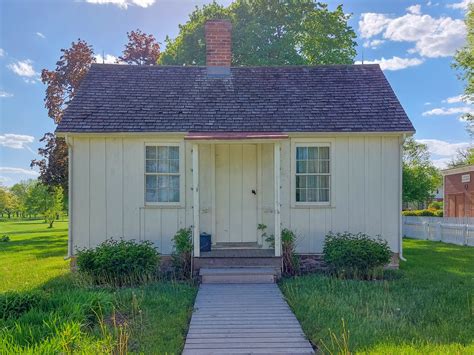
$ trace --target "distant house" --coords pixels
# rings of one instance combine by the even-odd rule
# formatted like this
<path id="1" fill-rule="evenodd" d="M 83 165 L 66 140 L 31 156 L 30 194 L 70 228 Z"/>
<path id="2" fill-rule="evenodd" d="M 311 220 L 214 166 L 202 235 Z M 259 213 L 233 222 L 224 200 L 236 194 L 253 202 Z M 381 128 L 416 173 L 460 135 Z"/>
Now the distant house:
<path id="1" fill-rule="evenodd" d="M 215 257 L 234 257 L 232 265 L 237 265 L 247 257 L 257 257 L 279 263 L 281 254 L 281 229 L 288 228 L 298 233 L 297 251 L 301 254 L 317 257 L 322 251 L 325 235 L 330 231 L 364 232 L 385 237 L 395 255 L 401 254 L 401 148 L 405 137 L 415 131 L 379 65 L 231 67 L 231 27 L 228 21 L 216 20 L 206 23 L 207 67 L 139 66 L 93 64 L 56 130 L 57 135 L 65 138 L 69 147 L 70 167 L 70 217 L 69 252 L 72 257 L 77 247 L 92 247 L 110 237 L 153 241 L 164 255 L 171 254 L 173 246 L 172 237 L 178 229 L 191 227 L 193 232 L 195 266 L 213 263 Z M 199 235 L 204 232 L 211 234 L 213 252 L 201 252 Z M 275 247 L 268 244 L 257 230 L 259 222 L 268 225 L 267 233 L 275 235 Z"/>
<path id="2" fill-rule="evenodd" d="M 444 184 L 444 216 L 449 217 L 474 217 L 474 165 L 467 166 L 450 169 L 442 171 Z"/>

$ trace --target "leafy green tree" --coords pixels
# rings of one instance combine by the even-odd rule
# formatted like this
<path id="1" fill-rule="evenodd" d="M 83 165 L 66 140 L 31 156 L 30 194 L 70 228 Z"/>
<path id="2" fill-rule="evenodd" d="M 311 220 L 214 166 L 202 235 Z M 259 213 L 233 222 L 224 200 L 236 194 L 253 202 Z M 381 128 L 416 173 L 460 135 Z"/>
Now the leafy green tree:
<path id="1" fill-rule="evenodd" d="M 457 153 L 456 157 L 455 157 L 448 163 L 448 167 L 450 168 L 454 168 L 467 165 L 474 165 L 474 148 L 471 147 L 464 150 L 459 150 Z"/>
<path id="2" fill-rule="evenodd" d="M 28 192 L 26 203 L 27 209 L 27 214 L 34 216 L 40 215 L 44 214 L 51 204 L 51 196 L 46 185 L 45 185 L 40 182 L 38 182 L 29 187 Z"/>
<path id="3" fill-rule="evenodd" d="M 232 63 L 236 66 L 244 65 L 251 66 L 276 65 L 333 64 L 351 64 L 356 54 L 355 32 L 348 24 L 349 16 L 344 13 L 341 5 L 334 11 L 329 11 L 327 5 L 309 0 L 292 1 L 288 0 L 239 0 L 226 7 L 213 3 L 196 9 L 185 24 L 180 26 L 180 32 L 175 39 L 166 38 L 166 50 L 159 59 L 159 63 L 174 65 L 205 65 L 206 59 L 204 25 L 207 20 L 225 18 L 233 23 L 232 38 Z"/>
<path id="4" fill-rule="evenodd" d="M 417 202 L 422 203 L 432 199 L 436 190 L 440 185 L 442 180 L 438 169 L 434 166 L 430 160 L 430 155 L 426 145 L 416 142 L 412 137 L 406 140 L 403 149 L 403 202 Z"/>
<path id="5" fill-rule="evenodd" d="M 469 102 L 474 102 L 474 3 L 471 3 L 465 21 L 467 29 L 467 40 L 466 45 L 457 52 L 455 56 L 455 62 L 453 66 L 460 71 L 460 78 L 466 82 L 465 89 L 465 94 L 464 101 Z M 464 117 L 468 123 L 468 131 L 472 134 L 474 134 L 474 129 L 473 125 L 474 121 L 474 115 L 471 113 L 467 113 Z"/>
<path id="6" fill-rule="evenodd" d="M 45 219 L 49 224 L 49 228 L 52 228 L 55 220 L 59 218 L 63 210 L 63 197 L 64 193 L 61 186 L 54 187 L 49 196 L 47 209 L 44 213 Z"/>

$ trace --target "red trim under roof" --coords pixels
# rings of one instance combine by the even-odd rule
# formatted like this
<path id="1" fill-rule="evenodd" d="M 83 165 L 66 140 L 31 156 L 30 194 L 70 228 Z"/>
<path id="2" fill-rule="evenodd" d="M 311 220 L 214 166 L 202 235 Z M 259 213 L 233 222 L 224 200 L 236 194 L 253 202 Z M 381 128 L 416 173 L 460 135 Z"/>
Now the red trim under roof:
<path id="1" fill-rule="evenodd" d="M 185 137 L 185 139 L 190 140 L 228 140 L 251 139 L 285 139 L 289 137 L 288 135 L 280 132 L 189 132 Z"/>

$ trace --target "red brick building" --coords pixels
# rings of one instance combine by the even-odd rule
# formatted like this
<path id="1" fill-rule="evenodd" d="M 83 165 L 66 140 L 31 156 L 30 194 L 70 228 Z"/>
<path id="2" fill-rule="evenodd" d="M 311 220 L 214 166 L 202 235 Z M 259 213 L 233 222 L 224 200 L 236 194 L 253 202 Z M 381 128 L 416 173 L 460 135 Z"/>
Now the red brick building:
<path id="1" fill-rule="evenodd" d="M 474 165 L 444 170 L 442 173 L 444 182 L 444 216 L 449 217 L 474 217 Z"/>

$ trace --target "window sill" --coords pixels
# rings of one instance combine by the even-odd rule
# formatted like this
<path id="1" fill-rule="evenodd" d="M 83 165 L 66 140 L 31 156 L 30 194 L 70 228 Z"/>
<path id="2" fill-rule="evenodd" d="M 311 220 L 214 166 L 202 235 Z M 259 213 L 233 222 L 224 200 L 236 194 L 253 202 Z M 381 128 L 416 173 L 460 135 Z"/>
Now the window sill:
<path id="1" fill-rule="evenodd" d="M 291 208 L 300 209 L 331 209 L 335 208 L 335 205 L 331 204 L 332 203 L 324 204 L 316 204 L 310 203 L 306 204 L 298 203 L 293 203 L 291 207 Z"/>
<path id="2" fill-rule="evenodd" d="M 180 203 L 176 204 L 146 204 L 140 208 L 144 209 L 184 209 L 185 207 L 185 205 Z"/>

